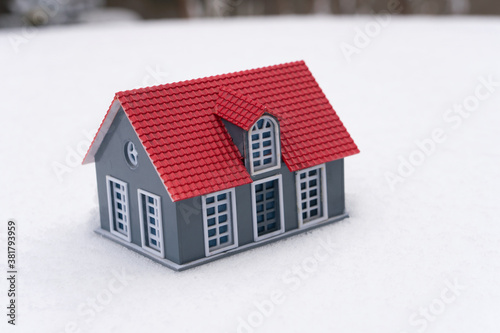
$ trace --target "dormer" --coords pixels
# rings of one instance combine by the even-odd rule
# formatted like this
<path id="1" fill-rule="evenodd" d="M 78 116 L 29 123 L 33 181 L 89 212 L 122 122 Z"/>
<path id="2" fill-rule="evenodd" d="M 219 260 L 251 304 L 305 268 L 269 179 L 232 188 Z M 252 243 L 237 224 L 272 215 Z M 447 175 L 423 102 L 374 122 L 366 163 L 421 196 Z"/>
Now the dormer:
<path id="1" fill-rule="evenodd" d="M 252 176 L 281 168 L 281 155 L 279 123 L 264 105 L 226 87 L 221 87 L 218 96 L 215 109 L 215 112 L 221 119 L 243 157 L 245 165 Z"/>

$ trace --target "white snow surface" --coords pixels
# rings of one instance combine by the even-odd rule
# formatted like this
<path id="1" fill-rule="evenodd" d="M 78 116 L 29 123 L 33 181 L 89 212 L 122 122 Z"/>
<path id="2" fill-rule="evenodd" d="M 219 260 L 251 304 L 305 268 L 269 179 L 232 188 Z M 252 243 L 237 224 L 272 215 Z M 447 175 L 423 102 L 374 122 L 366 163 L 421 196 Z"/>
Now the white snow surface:
<path id="1" fill-rule="evenodd" d="M 1 152 L 0 156 L 1 332 L 233 332 L 498 332 L 500 328 L 500 191 L 500 86 L 478 88 L 482 78 L 500 82 L 500 20 L 489 18 L 394 18 L 348 61 L 341 50 L 343 43 L 353 44 L 357 29 L 376 28 L 374 17 L 339 17 L 299 17 L 140 22 L 0 31 Z M 179 273 L 173 271 L 93 233 L 99 224 L 94 165 L 79 166 L 88 144 L 88 131 L 92 137 L 117 91 L 304 59 L 362 152 L 345 160 L 346 207 L 351 217 L 340 222 Z M 15 218 L 18 226 L 18 315 L 16 328 L 7 324 L 6 234 L 8 218 Z M 398 174 L 401 158 L 419 164 L 391 189 L 386 173 Z M 416 141 L 427 141 L 437 128 L 445 138 L 427 155 L 418 152 Z M 465 102 L 470 110 L 461 118 L 447 110 Z M 482 100 L 473 97 L 477 89 Z M 17 52 L 12 42 L 19 41 Z"/>

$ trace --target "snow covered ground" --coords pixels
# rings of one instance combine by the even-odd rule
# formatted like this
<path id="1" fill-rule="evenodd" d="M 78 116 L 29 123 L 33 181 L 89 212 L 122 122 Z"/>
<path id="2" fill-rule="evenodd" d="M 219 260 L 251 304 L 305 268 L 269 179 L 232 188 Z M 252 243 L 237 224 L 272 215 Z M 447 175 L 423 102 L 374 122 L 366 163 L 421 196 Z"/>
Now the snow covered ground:
<path id="1" fill-rule="evenodd" d="M 324 332 L 498 332 L 500 307 L 500 112 L 500 21 L 496 19 L 468 18 L 387 18 L 379 20 L 368 18 L 298 17 L 222 20 L 169 21 L 0 31 L 0 109 L 1 115 L 0 192 L 1 332 L 16 332 Z M 116 91 L 292 61 L 304 59 L 363 153 L 346 159 L 346 202 L 350 219 L 178 274 L 93 233 L 98 224 L 94 165 L 78 165 Z M 18 227 L 18 315 L 16 329 L 7 324 L 6 234 L 8 218 L 16 219 Z"/>

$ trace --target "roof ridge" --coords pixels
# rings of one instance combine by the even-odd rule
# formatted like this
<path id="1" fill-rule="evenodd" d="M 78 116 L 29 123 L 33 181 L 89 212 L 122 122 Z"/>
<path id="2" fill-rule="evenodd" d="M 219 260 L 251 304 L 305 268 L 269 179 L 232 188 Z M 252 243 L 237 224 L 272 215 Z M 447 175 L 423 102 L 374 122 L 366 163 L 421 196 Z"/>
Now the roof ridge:
<path id="1" fill-rule="evenodd" d="M 280 130 L 281 154 L 285 165 L 293 172 L 358 153 L 357 147 L 306 64 L 302 61 L 287 63 L 137 89 L 118 92 L 84 161 L 86 163 L 94 161 L 94 157 L 109 129 L 116 114 L 122 110 L 130 122 L 164 184 L 172 200 L 177 201 L 250 183 L 252 179 L 242 159 L 241 154 L 225 126 L 231 123 L 247 131 L 267 112 L 278 120 Z"/>
<path id="2" fill-rule="evenodd" d="M 278 68 L 284 68 L 297 66 L 302 65 L 307 67 L 303 59 L 297 61 L 289 62 L 275 65 L 267 66 L 244 70 L 209 76 L 193 79 L 184 80 L 168 83 L 132 89 L 120 91 L 115 94 L 116 97 L 123 97 L 143 93 L 161 90 L 168 88 L 173 88 L 179 86 L 184 86 L 199 82 L 200 81 L 215 81 L 223 77 L 245 75 L 251 73 L 258 73 L 262 71 L 266 71 Z"/>

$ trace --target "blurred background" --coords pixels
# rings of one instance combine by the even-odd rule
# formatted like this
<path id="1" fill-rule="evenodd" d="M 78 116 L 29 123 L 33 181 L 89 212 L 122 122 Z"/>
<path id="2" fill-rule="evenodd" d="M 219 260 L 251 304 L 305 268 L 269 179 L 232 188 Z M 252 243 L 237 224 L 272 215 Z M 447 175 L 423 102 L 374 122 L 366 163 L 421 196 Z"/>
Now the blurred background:
<path id="1" fill-rule="evenodd" d="M 500 15 L 500 1 L 488 0 L 143 0 L 139 1 L 135 0 L 0 0 L 0 28 L 34 25 L 38 26 L 60 24 L 71 24 L 91 22 L 173 18 L 223 17 L 236 16 L 330 14 L 345 15 L 378 13 L 391 8 L 400 8 L 399 15 Z"/>

